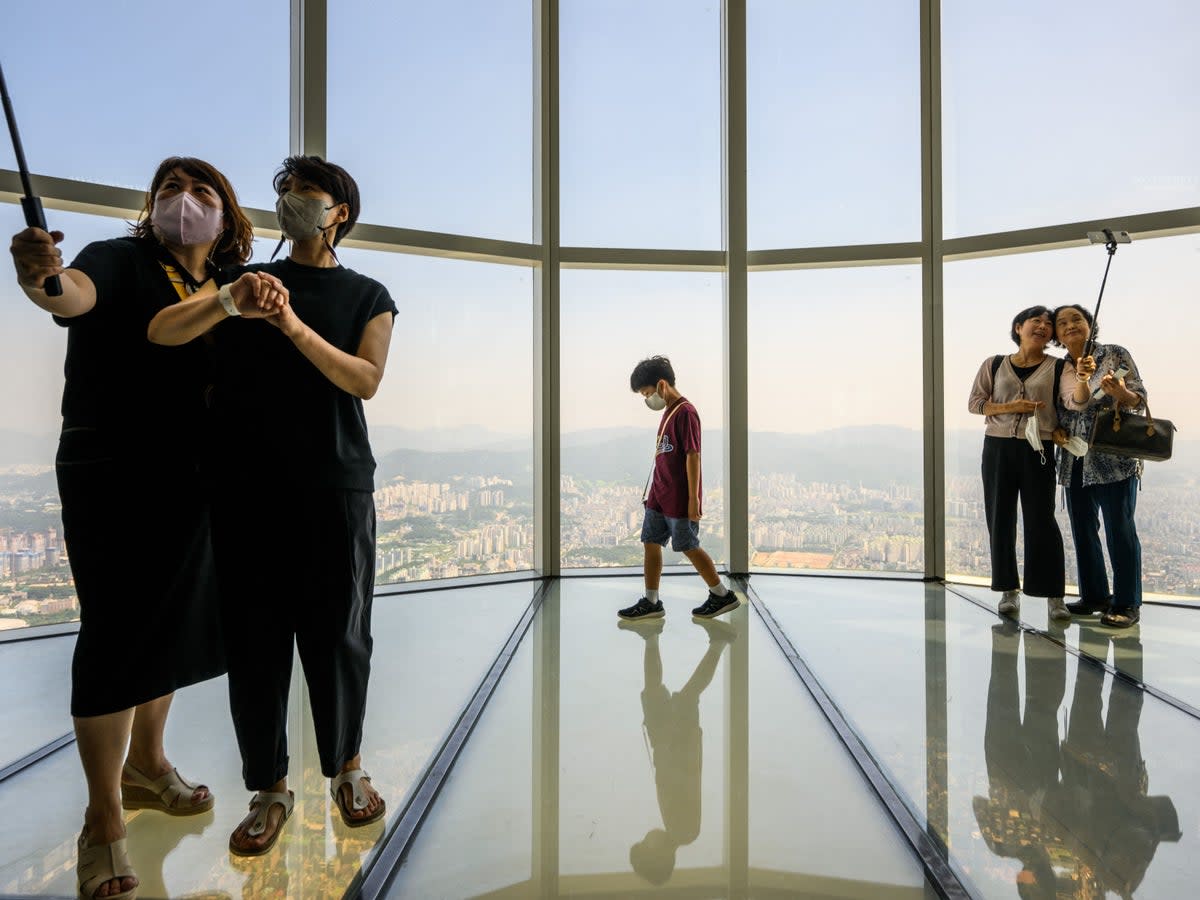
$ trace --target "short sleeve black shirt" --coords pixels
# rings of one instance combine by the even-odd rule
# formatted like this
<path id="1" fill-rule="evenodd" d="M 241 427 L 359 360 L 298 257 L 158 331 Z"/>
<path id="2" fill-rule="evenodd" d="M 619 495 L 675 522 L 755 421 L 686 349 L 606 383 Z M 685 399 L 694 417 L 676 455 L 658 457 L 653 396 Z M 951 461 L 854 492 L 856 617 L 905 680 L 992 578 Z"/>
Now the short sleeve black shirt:
<path id="1" fill-rule="evenodd" d="M 260 480 L 263 465 L 298 483 L 347 490 L 373 490 L 375 462 L 370 446 L 362 400 L 337 387 L 274 326 L 259 319 L 228 319 L 213 330 L 217 369 L 213 408 L 217 429 L 217 465 L 226 479 Z M 344 267 L 320 268 L 285 260 L 229 270 L 224 276 L 232 280 L 245 271 L 266 271 L 278 277 L 288 289 L 291 305 L 298 318 L 329 343 L 348 354 L 356 354 L 367 324 L 381 313 L 397 314 L 396 306 L 383 284 Z"/>
<path id="2" fill-rule="evenodd" d="M 180 348 L 151 345 L 147 337 L 148 324 L 157 312 L 180 299 L 160 264 L 160 245 L 150 240 L 128 237 L 91 243 L 83 249 L 69 266 L 89 276 L 96 289 L 96 304 L 88 313 L 72 318 L 54 317 L 57 323 L 69 328 L 62 404 L 63 428 L 95 431 L 110 449 L 145 459 L 198 455 L 205 417 L 204 394 L 211 377 L 210 358 L 201 339 Z"/>

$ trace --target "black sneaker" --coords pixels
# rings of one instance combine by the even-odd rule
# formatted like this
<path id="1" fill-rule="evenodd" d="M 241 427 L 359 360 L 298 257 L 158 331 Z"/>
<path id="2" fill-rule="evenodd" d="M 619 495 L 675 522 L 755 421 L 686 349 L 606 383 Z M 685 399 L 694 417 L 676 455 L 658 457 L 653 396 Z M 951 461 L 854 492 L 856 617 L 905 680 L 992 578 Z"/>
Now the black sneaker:
<path id="1" fill-rule="evenodd" d="M 638 619 L 659 618 L 663 617 L 665 613 L 661 600 L 651 603 L 646 597 L 642 597 L 633 605 L 618 611 L 618 615 L 624 619 Z"/>
<path id="2" fill-rule="evenodd" d="M 1067 610 L 1073 615 L 1090 615 L 1098 613 L 1102 614 L 1107 612 L 1111 602 L 1111 598 L 1105 598 L 1101 600 L 1092 600 L 1080 598 L 1080 600 L 1066 604 Z"/>
<path id="3" fill-rule="evenodd" d="M 1100 624 L 1114 628 L 1129 628 L 1140 621 L 1140 610 L 1136 607 L 1115 607 L 1100 617 Z"/>
<path id="4" fill-rule="evenodd" d="M 733 591 L 729 590 L 724 596 L 720 597 L 710 592 L 705 602 L 700 606 L 692 610 L 693 616 L 704 618 L 711 618 L 738 608 L 740 602 Z"/>

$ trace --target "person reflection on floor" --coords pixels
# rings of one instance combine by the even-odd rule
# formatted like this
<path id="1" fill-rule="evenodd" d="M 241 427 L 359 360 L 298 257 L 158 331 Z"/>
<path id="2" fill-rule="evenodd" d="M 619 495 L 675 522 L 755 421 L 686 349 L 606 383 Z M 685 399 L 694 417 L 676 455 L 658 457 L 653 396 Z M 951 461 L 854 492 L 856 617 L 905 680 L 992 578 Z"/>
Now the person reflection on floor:
<path id="1" fill-rule="evenodd" d="M 673 693 L 663 684 L 663 668 L 658 640 L 663 628 L 663 619 L 633 621 L 620 620 L 618 627 L 636 632 L 644 638 L 644 689 L 641 694 L 645 733 L 648 737 L 663 828 L 651 828 L 643 839 L 630 848 L 630 860 L 633 870 L 654 885 L 664 884 L 673 873 L 677 849 L 694 841 L 700 832 L 701 813 L 702 732 L 699 720 L 699 698 L 712 681 L 724 647 L 736 639 L 738 632 L 733 625 L 713 619 L 693 620 L 709 633 L 709 645 L 683 689 Z"/>
<path id="2" fill-rule="evenodd" d="M 1018 894 L 1023 898 L 1054 897 L 1054 873 L 1050 855 L 1051 847 L 1044 833 L 1039 813 L 1047 795 L 1057 787 L 1060 766 L 1057 713 L 1065 694 L 1066 659 L 1063 646 L 1033 635 L 1025 643 L 1025 714 L 1022 720 L 1018 687 L 1017 659 L 1022 639 L 1020 626 L 1009 620 L 992 627 L 991 673 L 988 688 L 984 746 L 989 785 L 988 798 L 975 797 L 974 812 L 989 849 L 999 856 L 1018 859 L 1023 867 L 1017 878 Z"/>
<path id="3" fill-rule="evenodd" d="M 1017 876 L 1018 895 L 1023 899 L 1067 897 L 1100 900 L 1110 891 L 1129 899 L 1142 881 L 1159 842 L 1180 839 L 1176 809 L 1169 797 L 1147 797 L 1148 780 L 1137 734 L 1144 692 L 1128 684 L 1113 682 L 1109 696 L 1107 722 L 1102 719 L 1104 668 L 1089 660 L 1079 660 L 1065 739 L 1060 742 L 1056 712 L 1065 694 L 1066 650 L 1061 643 L 1025 633 L 1026 698 L 1024 722 L 1018 712 L 1017 657 L 1023 634 L 1014 622 L 993 627 L 992 666 L 985 731 L 985 753 L 989 782 L 989 797 L 975 797 L 974 812 L 989 849 L 999 856 L 1018 859 L 1023 867 Z M 1141 681 L 1142 649 L 1137 632 L 1111 636 L 1084 625 L 1080 632 L 1080 650 L 1103 661 L 1112 642 L 1117 667 Z"/>
<path id="4" fill-rule="evenodd" d="M 1148 795 L 1149 782 L 1138 731 L 1145 692 L 1129 684 L 1111 679 L 1106 720 L 1102 719 L 1102 688 L 1107 674 L 1098 665 L 1080 662 L 1062 753 L 1062 786 L 1047 807 L 1047 813 L 1060 823 L 1069 848 L 1076 858 L 1076 881 L 1094 883 L 1094 892 L 1080 896 L 1103 898 L 1109 890 L 1123 898 L 1132 897 L 1144 878 L 1159 843 L 1181 839 L 1177 810 L 1169 797 Z M 1143 676 L 1143 651 L 1138 632 L 1112 633 L 1084 624 L 1080 633 L 1080 650 L 1104 661 L 1112 644 L 1114 666 L 1140 683 Z"/>

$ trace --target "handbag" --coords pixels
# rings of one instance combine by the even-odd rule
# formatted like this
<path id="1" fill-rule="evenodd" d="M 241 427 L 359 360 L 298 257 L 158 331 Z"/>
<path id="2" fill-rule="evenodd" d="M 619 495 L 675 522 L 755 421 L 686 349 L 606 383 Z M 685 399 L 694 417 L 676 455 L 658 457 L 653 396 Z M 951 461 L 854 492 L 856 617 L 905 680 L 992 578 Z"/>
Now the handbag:
<path id="1" fill-rule="evenodd" d="M 1147 403 L 1145 416 L 1129 412 L 1122 414 L 1119 404 L 1099 410 L 1096 415 L 1090 438 L 1090 449 L 1123 457 L 1155 461 L 1171 459 L 1175 426 L 1170 420 L 1152 417 Z"/>

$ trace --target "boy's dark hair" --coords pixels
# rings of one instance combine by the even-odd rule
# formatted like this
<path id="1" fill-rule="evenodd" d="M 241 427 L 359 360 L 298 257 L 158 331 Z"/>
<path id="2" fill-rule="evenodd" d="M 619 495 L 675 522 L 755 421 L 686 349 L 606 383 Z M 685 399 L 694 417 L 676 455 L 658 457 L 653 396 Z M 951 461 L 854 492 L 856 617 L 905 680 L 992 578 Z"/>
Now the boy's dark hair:
<path id="1" fill-rule="evenodd" d="M 338 224 L 332 244 L 336 246 L 351 230 L 357 221 L 360 211 L 360 196 L 357 184 L 346 170 L 317 156 L 296 155 L 285 159 L 274 177 L 273 184 L 277 194 L 283 194 L 282 184 L 290 175 L 295 180 L 302 180 L 310 182 L 330 194 L 336 204 L 346 203 L 349 212 L 347 220 Z"/>
<path id="2" fill-rule="evenodd" d="M 1023 310 L 1015 316 L 1010 327 L 1010 336 L 1014 343 L 1020 346 L 1020 339 L 1015 330 L 1026 321 L 1041 315 L 1046 315 L 1051 321 L 1051 325 L 1053 328 L 1054 317 L 1048 307 L 1037 305 Z"/>
<path id="3" fill-rule="evenodd" d="M 645 387 L 655 387 L 660 380 L 666 380 L 670 386 L 675 387 L 675 374 L 669 359 L 663 356 L 653 356 L 639 362 L 635 367 L 630 378 L 631 391 L 636 392 Z"/>
<path id="4" fill-rule="evenodd" d="M 1067 309 L 1073 309 L 1078 311 L 1083 317 L 1088 324 L 1090 331 L 1090 338 L 1094 341 L 1098 335 L 1098 328 L 1095 324 L 1094 316 L 1090 311 L 1081 305 L 1077 304 L 1065 304 L 1054 309 L 1052 317 L 1056 330 L 1057 328 L 1057 319 L 1060 312 Z M 1065 346 L 1057 339 L 1057 331 L 1055 331 L 1055 335 L 1050 342 L 1057 346 Z"/>

